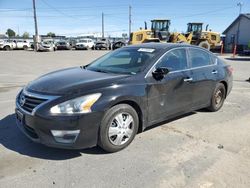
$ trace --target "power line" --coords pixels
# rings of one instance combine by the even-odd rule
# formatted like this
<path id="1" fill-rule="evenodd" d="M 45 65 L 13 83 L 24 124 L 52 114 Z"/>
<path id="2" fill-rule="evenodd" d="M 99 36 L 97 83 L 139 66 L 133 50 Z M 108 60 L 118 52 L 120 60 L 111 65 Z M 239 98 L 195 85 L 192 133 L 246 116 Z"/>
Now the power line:
<path id="1" fill-rule="evenodd" d="M 57 12 L 67 17 L 70 17 L 74 19 L 75 20 L 76 19 L 80 19 L 77 17 L 66 14 L 63 12 L 54 7 L 49 4 L 44 0 L 41 1 L 49 7 L 53 9 Z"/>

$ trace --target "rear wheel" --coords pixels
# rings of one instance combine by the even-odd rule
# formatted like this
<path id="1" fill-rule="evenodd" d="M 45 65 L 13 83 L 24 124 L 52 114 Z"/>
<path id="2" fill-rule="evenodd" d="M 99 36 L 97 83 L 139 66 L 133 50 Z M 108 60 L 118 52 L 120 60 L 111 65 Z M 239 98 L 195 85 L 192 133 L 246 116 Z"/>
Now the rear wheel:
<path id="1" fill-rule="evenodd" d="M 5 46 L 4 49 L 6 51 L 10 51 L 11 47 L 10 49 L 10 46 Z"/>
<path id="2" fill-rule="evenodd" d="M 199 43 L 199 46 L 208 50 L 210 50 L 210 43 L 209 45 L 208 41 L 203 41 Z"/>
<path id="3" fill-rule="evenodd" d="M 138 130 L 139 121 L 137 113 L 130 105 L 124 104 L 120 104 L 115 106 L 108 110 L 108 111 L 105 115 L 101 123 L 99 134 L 99 136 L 98 145 L 106 151 L 109 152 L 116 152 L 123 149 L 129 145 L 133 140 Z"/>
<path id="4" fill-rule="evenodd" d="M 212 111 L 213 112 L 217 111 L 223 106 L 226 95 L 226 90 L 224 84 L 220 83 L 219 82 L 216 86 L 216 87 L 211 98 L 211 103 L 209 107 L 208 106 L 208 110 Z"/>
<path id="5" fill-rule="evenodd" d="M 24 50 L 28 50 L 28 46 L 26 45 L 24 45 L 23 48 Z"/>

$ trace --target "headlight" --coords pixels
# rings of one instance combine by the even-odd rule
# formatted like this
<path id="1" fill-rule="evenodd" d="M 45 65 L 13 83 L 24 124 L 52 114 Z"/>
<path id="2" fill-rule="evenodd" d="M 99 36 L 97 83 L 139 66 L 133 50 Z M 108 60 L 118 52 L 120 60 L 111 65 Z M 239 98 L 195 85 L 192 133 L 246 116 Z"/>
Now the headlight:
<path id="1" fill-rule="evenodd" d="M 51 108 L 50 111 L 53 114 L 66 114 L 83 113 L 87 113 L 91 112 L 91 108 L 96 101 L 101 97 L 101 93 L 97 93 L 95 94 L 87 95 L 85 96 L 76 98 L 59 104 Z"/>

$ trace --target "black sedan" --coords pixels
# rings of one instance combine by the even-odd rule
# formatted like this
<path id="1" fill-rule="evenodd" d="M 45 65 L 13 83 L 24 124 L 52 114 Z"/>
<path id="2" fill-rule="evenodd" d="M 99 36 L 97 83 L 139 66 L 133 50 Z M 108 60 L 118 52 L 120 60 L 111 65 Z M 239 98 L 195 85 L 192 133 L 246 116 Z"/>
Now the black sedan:
<path id="1" fill-rule="evenodd" d="M 32 140 L 52 147 L 75 149 L 91 147 L 98 145 L 105 150 L 109 152 L 119 151 L 129 145 L 137 133 L 150 126 L 170 118 L 196 110 L 206 108 L 211 111 L 218 111 L 232 88 L 232 69 L 219 58 L 206 50 L 195 46 L 180 44 L 171 44 L 150 43 L 146 44 L 124 47 L 109 53 L 85 66 L 70 68 L 49 73 L 31 82 L 16 96 L 16 114 L 18 127 Z"/>

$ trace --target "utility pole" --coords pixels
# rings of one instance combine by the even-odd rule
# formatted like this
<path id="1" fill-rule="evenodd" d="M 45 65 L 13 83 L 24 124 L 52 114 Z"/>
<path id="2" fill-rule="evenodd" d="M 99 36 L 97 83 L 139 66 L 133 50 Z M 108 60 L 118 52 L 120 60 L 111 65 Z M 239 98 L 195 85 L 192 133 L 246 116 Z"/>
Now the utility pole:
<path id="1" fill-rule="evenodd" d="M 104 13 L 102 11 L 102 38 L 104 38 Z"/>
<path id="2" fill-rule="evenodd" d="M 33 10 L 34 16 L 35 30 L 35 34 L 34 43 L 35 51 L 39 50 L 38 49 L 38 29 L 37 24 L 36 9 L 35 0 L 33 0 Z"/>
<path id="3" fill-rule="evenodd" d="M 239 14 L 241 14 L 242 10 L 243 3 L 241 2 L 240 2 L 236 5 L 240 7 L 239 12 Z"/>
<path id="4" fill-rule="evenodd" d="M 131 10 L 132 8 L 129 4 L 129 35 L 128 35 L 130 38 L 131 28 Z"/>
<path id="5" fill-rule="evenodd" d="M 236 40 L 233 51 L 233 56 L 234 58 L 237 52 L 237 47 L 239 44 L 240 29 L 241 15 L 242 8 L 243 4 L 244 3 L 240 2 L 236 4 L 238 5 L 236 6 L 239 6 L 239 14 L 238 19 L 239 19 L 238 23 L 236 36 Z"/>
<path id="6" fill-rule="evenodd" d="M 238 46 L 239 40 L 240 28 L 241 16 L 240 18 L 242 9 L 243 4 L 244 3 L 240 2 L 236 5 L 239 6 L 239 19 L 237 31 L 237 41 L 236 42 L 238 43 L 236 43 Z"/>

